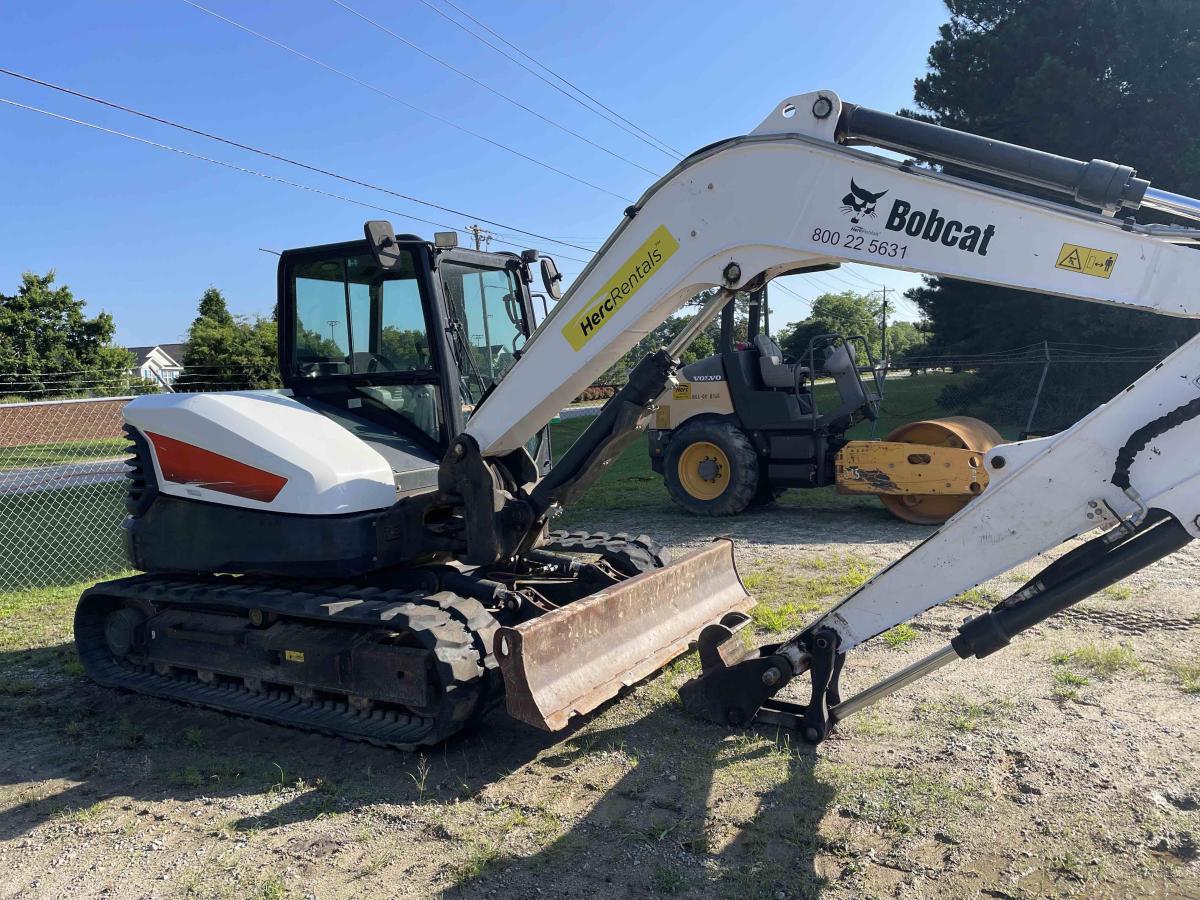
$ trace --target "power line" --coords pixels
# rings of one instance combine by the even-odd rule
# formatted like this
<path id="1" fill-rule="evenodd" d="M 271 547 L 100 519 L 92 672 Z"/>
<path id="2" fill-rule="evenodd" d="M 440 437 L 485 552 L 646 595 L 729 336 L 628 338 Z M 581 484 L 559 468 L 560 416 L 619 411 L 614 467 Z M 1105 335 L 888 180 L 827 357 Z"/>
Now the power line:
<path id="1" fill-rule="evenodd" d="M 144 113 L 140 110 L 98 97 L 51 82 L 45 82 L 40 78 L 36 78 L 0 66 L 0 73 L 34 84 L 60 92 L 84 100 L 100 104 L 111 109 L 118 109 L 123 113 L 139 116 L 144 119 L 194 134 L 224 144 L 274 160 L 314 172 L 320 175 L 327 175 L 340 181 L 345 181 L 349 184 L 369 188 L 373 191 L 377 191 L 434 209 L 469 218 L 478 218 L 478 220 L 525 236 L 565 247 L 572 247 L 587 253 L 593 252 L 592 248 L 557 239 L 544 234 L 540 234 L 498 222 L 494 222 L 487 218 L 437 203 L 421 199 L 399 191 L 392 191 L 390 187 L 384 187 L 344 175 L 304 162 L 247 144 L 206 131 L 186 125 L 149 113 Z M 516 241 L 504 241 L 508 244 L 519 246 Z"/>
<path id="2" fill-rule="evenodd" d="M 341 77 L 461 132 L 592 189 L 627 202 L 634 202 L 629 198 L 609 190 L 565 171 L 516 149 L 456 123 L 451 120 L 416 105 L 382 88 L 335 67 L 236 21 L 207 8 L 192 0 L 181 0 L 186 4 L 212 17 L 225 22 L 249 34 L 280 48 Z"/>
<path id="3" fill-rule="evenodd" d="M 603 114 L 500 48 L 485 39 L 426 0 L 420 0 L 424 5 L 436 14 L 501 55 L 585 109 L 652 147 L 662 153 L 681 159 L 683 154 L 606 106 L 534 58 L 456 5 L 446 0 L 447 4 L 531 61 L 620 120 L 616 121 Z"/>
<path id="4" fill-rule="evenodd" d="M 141 144 L 165 150 L 290 187 L 371 209 L 387 213 L 440 228 L 462 232 L 458 227 L 418 217 L 408 213 L 372 204 L 261 172 L 138 136 L 0 97 L 0 103 L 41 114 L 46 116 L 131 140 Z M 583 263 L 588 261 L 564 255 L 560 258 Z"/>
<path id="5" fill-rule="evenodd" d="M 0 67 L 0 73 L 31 83 L 114 109 L 272 159 L 295 166 L 348 183 L 378 191 L 424 206 L 467 218 L 475 219 L 525 236 L 587 252 L 593 252 L 590 248 L 484 218 L 478 215 L 417 198 L 394 190 L 340 174 L 250 145 L 211 133 L 63 86 Z M 519 242 L 504 241 L 518 246 Z"/>
<path id="6" fill-rule="evenodd" d="M 506 94 L 439 57 L 375 20 L 358 11 L 341 0 L 330 0 L 332 2 L 363 21 L 437 63 L 557 129 L 613 157 L 657 178 L 660 174 L 648 168 L 569 128 Z"/>

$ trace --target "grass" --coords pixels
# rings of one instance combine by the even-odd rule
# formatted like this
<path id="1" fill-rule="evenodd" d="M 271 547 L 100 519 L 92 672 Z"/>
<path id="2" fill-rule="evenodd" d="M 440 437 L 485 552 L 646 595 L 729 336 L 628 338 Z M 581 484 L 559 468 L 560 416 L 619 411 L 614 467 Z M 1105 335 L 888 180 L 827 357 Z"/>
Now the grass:
<path id="1" fill-rule="evenodd" d="M 128 442 L 123 438 L 92 439 L 0 448 L 0 471 L 118 458 L 124 456 Z"/>
<path id="2" fill-rule="evenodd" d="M 983 786 L 969 779 L 956 783 L 946 778 L 923 774 L 911 769 L 859 764 L 825 763 L 819 769 L 835 786 L 838 803 L 856 818 L 890 831 L 905 834 L 931 830 L 961 813 L 976 808 L 985 792 Z"/>
<path id="3" fill-rule="evenodd" d="M 993 698 L 977 702 L 954 694 L 946 700 L 939 702 L 922 702 L 917 705 L 919 718 L 936 720 L 939 724 L 943 724 L 951 730 L 961 733 L 972 733 L 1002 724 L 1006 717 L 1011 717 L 1016 707 L 1011 701 Z"/>
<path id="4" fill-rule="evenodd" d="M 1184 693 L 1191 694 L 1200 694 L 1200 658 L 1190 661 L 1172 662 L 1169 666 L 1170 671 L 1176 676 Z"/>
<path id="5" fill-rule="evenodd" d="M 1094 644 L 1087 644 L 1071 651 L 1061 651 L 1053 655 L 1051 660 L 1054 665 L 1085 670 L 1095 677 L 1106 680 L 1121 672 L 1136 673 L 1142 671 L 1142 667 L 1133 650 L 1127 647 L 1116 645 L 1101 646 Z"/>
<path id="6" fill-rule="evenodd" d="M 882 635 L 882 639 L 889 648 L 896 649 L 900 649 L 913 642 L 918 638 L 918 632 L 910 625 L 906 623 L 902 623 L 889 630 Z"/>
<path id="7" fill-rule="evenodd" d="M 806 624 L 813 614 L 824 610 L 832 599 L 838 599 L 866 582 L 874 572 L 874 565 L 869 561 L 849 554 L 812 558 L 800 566 L 761 564 L 743 578 L 746 587 L 759 601 L 751 614 L 755 624 L 760 631 L 775 634 L 791 632 Z"/>

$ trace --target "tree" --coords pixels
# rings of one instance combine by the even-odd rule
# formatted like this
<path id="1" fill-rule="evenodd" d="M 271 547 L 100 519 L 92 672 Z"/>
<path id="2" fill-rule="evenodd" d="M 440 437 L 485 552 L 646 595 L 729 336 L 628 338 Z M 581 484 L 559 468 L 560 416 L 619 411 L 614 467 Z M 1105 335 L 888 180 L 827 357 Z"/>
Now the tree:
<path id="1" fill-rule="evenodd" d="M 238 390 L 277 387 L 279 383 L 277 355 L 277 324 L 274 318 L 233 316 L 229 311 L 224 296 L 215 288 L 211 287 L 204 292 L 199 304 L 199 314 L 189 329 L 185 353 L 185 371 L 176 384 L 176 390 Z"/>
<path id="2" fill-rule="evenodd" d="M 800 361 L 807 359 L 810 341 L 815 337 L 826 334 L 863 335 L 875 354 L 880 347 L 881 305 L 875 298 L 852 291 L 844 291 L 839 293 L 826 293 L 819 296 L 813 301 L 810 315 L 807 319 L 791 324 L 781 333 L 779 342 L 787 357 Z"/>
<path id="3" fill-rule="evenodd" d="M 914 82 L 917 111 L 906 114 L 955 128 L 1080 159 L 1104 158 L 1136 167 L 1140 175 L 1178 192 L 1194 195 L 1200 187 L 1200 19 L 1195 4 L 1168 0 L 1074 0 L 1049 4 L 1036 0 L 945 0 L 950 14 L 928 56 L 929 73 Z M 1129 310 L 1102 307 L 984 285 L 933 278 L 908 294 L 928 318 L 932 333 L 930 353 L 957 354 L 994 352 L 1045 341 L 1125 347 L 1171 346 L 1196 332 L 1193 323 Z M 1079 366 L 1052 368 L 1044 390 L 1082 392 L 1087 409 L 1110 397 L 1136 375 L 1128 366 L 1098 366 L 1084 375 Z M 1008 393 L 1016 406 L 1028 407 L 1027 384 L 998 367 L 978 374 L 977 395 L 994 400 Z M 981 176 L 947 166 L 949 172 L 980 181 Z"/>
<path id="4" fill-rule="evenodd" d="M 116 327 L 112 316 L 102 311 L 91 319 L 84 315 L 85 300 L 75 298 L 68 285 L 54 287 L 55 273 L 51 271 L 44 275 L 25 272 L 16 293 L 11 296 L 0 295 L 0 373 L 0 394 L 12 393 L 30 397 L 81 392 L 105 394 L 128 389 L 135 360 L 129 350 L 110 344 Z"/>

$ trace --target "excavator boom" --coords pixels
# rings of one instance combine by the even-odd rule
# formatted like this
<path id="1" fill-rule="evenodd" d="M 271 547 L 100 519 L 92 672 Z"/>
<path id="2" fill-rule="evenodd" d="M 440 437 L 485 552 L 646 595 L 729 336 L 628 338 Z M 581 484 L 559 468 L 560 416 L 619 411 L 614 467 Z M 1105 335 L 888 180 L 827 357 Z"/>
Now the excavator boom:
<path id="1" fill-rule="evenodd" d="M 483 458 L 501 458 L 692 295 L 715 285 L 722 304 L 733 291 L 756 288 L 776 276 L 850 262 L 921 272 L 1187 317 L 1200 317 L 1200 258 L 1183 245 L 1200 242 L 1194 229 L 1140 225 L 1115 215 L 1145 206 L 1200 219 L 1200 201 L 1153 189 L 1128 166 L 1071 160 L 844 104 L 833 92 L 821 91 L 786 99 L 752 134 L 715 144 L 688 157 L 644 194 L 537 332 L 518 363 L 466 428 Z M 876 692 L 839 708 L 838 677 L 848 649 L 1069 539 L 1100 528 L 1106 533 L 966 627 L 951 647 L 888 683 L 889 691 L 954 658 L 992 653 L 1021 630 L 1200 534 L 1200 466 L 1188 451 L 1198 437 L 1194 419 L 1200 415 L 1200 341 L 1197 337 L 1120 395 L 1060 435 L 993 447 L 981 456 L 988 489 L 903 559 L 884 570 L 793 639 L 746 655 L 738 631 L 745 620 L 714 622 L 700 637 L 706 672 L 683 691 L 689 708 L 735 725 L 756 719 L 796 725 L 810 740 L 822 740 L 837 719 L 882 694 Z M 867 143 L 965 167 L 1020 187 L 1061 193 L 1086 209 L 980 184 L 851 148 Z M 812 669 L 813 699 L 803 708 L 772 708 L 772 696 L 795 676 Z M 578 478 L 595 465 L 604 443 L 615 444 L 623 424 L 600 420 L 580 441 L 597 455 L 578 460 Z M 616 398 L 614 404 L 649 413 L 645 391 Z M 557 480 L 577 477 L 568 466 Z"/>

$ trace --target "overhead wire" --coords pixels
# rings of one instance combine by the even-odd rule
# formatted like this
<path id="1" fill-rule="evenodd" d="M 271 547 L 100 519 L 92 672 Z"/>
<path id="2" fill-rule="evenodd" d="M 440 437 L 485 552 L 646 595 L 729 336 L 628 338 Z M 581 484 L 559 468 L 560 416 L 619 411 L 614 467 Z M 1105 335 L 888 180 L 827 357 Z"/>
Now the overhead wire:
<path id="1" fill-rule="evenodd" d="M 657 178 L 660 174 L 563 125 L 559 122 L 541 113 L 436 55 L 354 8 L 342 0 L 330 0 L 335 4 L 368 24 L 453 72 L 527 113 L 610 156 Z"/>
<path id="2" fill-rule="evenodd" d="M 419 1 L 436 14 L 501 55 L 585 109 L 600 117 L 664 154 L 682 158 L 684 154 L 654 136 L 604 104 L 528 54 L 467 12 L 448 0 L 445 3 L 532 62 L 536 65 L 616 117 L 616 121 L 604 115 L 575 96 L 470 29 L 427 0 Z"/>
<path id="3" fill-rule="evenodd" d="M 245 167 L 145 138 L 5 98 L 0 97 L 0 103 L 124 138 L 149 146 L 168 151 L 297 189 L 349 203 L 362 207 L 388 213 L 414 221 L 466 234 L 465 230 L 444 223 L 415 216 L 410 213 L 376 205 L 311 186 L 292 181 Z M 560 258 L 582 263 L 586 260 L 559 254 Z M 497 241 L 506 244 L 511 242 Z"/>
<path id="4" fill-rule="evenodd" d="M 210 16 L 228 24 L 343 78 L 454 129 L 580 184 L 623 201 L 632 203 L 632 199 L 565 171 L 553 165 L 463 126 L 445 117 L 416 105 L 385 89 L 355 76 L 253 29 L 237 21 L 205 7 L 193 0 L 180 0 L 184 3 Z"/>
<path id="5" fill-rule="evenodd" d="M 472 213 L 428 201 L 378 185 L 338 173 L 266 150 L 136 109 L 73 89 L 5 68 L 0 66 L 0 73 L 82 99 L 218 142 L 348 183 L 374 190 L 431 208 L 472 219 L 528 237 L 592 253 L 591 248 L 495 221 Z M 518 242 L 503 241 L 502 242 L 520 246 Z"/>

